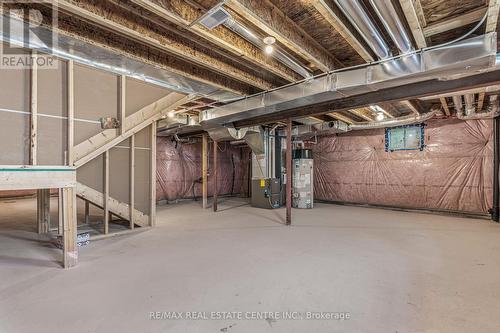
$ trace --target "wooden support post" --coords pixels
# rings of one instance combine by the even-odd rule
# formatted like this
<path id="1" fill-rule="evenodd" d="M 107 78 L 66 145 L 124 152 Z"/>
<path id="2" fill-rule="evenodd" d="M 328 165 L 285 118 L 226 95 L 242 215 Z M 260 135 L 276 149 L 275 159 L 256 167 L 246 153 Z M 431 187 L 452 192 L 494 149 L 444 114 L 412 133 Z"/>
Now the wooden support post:
<path id="1" fill-rule="evenodd" d="M 37 100 L 38 92 L 38 83 L 37 74 L 38 70 L 36 61 L 32 61 L 32 66 L 30 72 L 30 109 L 31 113 L 30 124 L 30 165 L 37 165 L 37 135 L 38 129 L 37 120 L 38 104 Z M 36 56 L 36 51 L 32 51 L 32 58 Z"/>
<path id="2" fill-rule="evenodd" d="M 217 206 L 218 186 L 218 176 L 217 169 L 218 165 L 217 160 L 218 146 L 218 142 L 214 140 L 213 143 L 213 173 L 213 211 L 216 212 L 218 207 Z"/>
<path id="3" fill-rule="evenodd" d="M 126 122 L 126 76 L 122 74 L 119 78 L 119 109 L 118 113 L 119 119 L 118 117 L 119 123 L 119 134 L 122 135 L 126 130 L 125 126 Z"/>
<path id="4" fill-rule="evenodd" d="M 47 234 L 50 230 L 50 189 L 38 189 L 37 192 L 37 214 L 38 234 Z"/>
<path id="5" fill-rule="evenodd" d="M 203 204 L 202 205 L 203 209 L 206 209 L 208 205 L 208 198 L 207 200 L 208 194 L 208 175 L 207 177 L 208 169 L 208 135 L 207 133 L 203 133 L 202 138 L 202 200 Z"/>
<path id="6" fill-rule="evenodd" d="M 59 189 L 58 190 L 58 235 L 62 236 L 63 234 L 63 230 L 64 226 L 63 222 L 64 218 L 63 203 L 63 192 L 61 188 Z"/>
<path id="7" fill-rule="evenodd" d="M 74 266 L 78 263 L 77 233 L 76 206 L 76 196 L 75 189 L 71 187 L 62 189 L 63 197 L 63 264 L 64 268 L 69 268 Z"/>
<path id="8" fill-rule="evenodd" d="M 129 184 L 130 182 L 129 191 L 129 213 L 130 229 L 134 229 L 134 222 L 135 200 L 135 135 L 130 136 L 130 144 L 129 167 Z"/>
<path id="9" fill-rule="evenodd" d="M 287 119 L 286 136 L 286 221 L 285 225 L 291 225 L 291 218 L 292 196 L 292 171 L 293 173 L 292 166 L 292 122 L 291 118 Z"/>
<path id="10" fill-rule="evenodd" d="M 90 224 L 90 205 L 89 201 L 85 200 L 85 224 L 88 225 Z"/>
<path id="11" fill-rule="evenodd" d="M 156 121 L 154 121 L 151 126 L 151 155 L 150 167 L 151 171 L 150 184 L 150 225 L 151 227 L 155 226 L 156 220 Z"/>
<path id="12" fill-rule="evenodd" d="M 104 153 L 103 158 L 103 207 L 104 213 L 103 211 L 104 217 L 104 234 L 108 234 L 109 232 L 109 150 Z"/>
<path id="13" fill-rule="evenodd" d="M 67 165 L 72 166 L 74 161 L 74 99 L 74 63 L 72 59 L 67 62 L 67 110 L 68 114 L 67 123 Z"/>

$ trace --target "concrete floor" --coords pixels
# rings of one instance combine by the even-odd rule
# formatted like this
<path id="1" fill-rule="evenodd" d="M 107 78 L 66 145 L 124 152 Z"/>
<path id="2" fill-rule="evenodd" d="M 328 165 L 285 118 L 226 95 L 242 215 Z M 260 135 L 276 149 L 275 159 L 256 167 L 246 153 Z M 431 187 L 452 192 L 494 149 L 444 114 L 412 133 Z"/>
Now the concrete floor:
<path id="1" fill-rule="evenodd" d="M 282 226 L 284 210 L 269 211 L 251 208 L 236 200 L 226 200 L 218 213 L 200 210 L 199 203 L 188 202 L 158 207 L 158 228 L 129 235 L 94 242 L 80 251 L 80 265 L 66 272 L 59 267 L 60 251 L 37 239 L 34 229 L 33 199 L 15 202 L 0 202 L 0 332 L 238 332 L 415 332 L 423 333 L 500 332 L 500 226 L 481 220 L 320 204 L 312 210 L 294 210 L 293 227 Z M 245 315 L 252 311 L 275 312 L 349 312 L 350 320 L 236 320 L 150 320 L 150 311 L 241 311 Z"/>

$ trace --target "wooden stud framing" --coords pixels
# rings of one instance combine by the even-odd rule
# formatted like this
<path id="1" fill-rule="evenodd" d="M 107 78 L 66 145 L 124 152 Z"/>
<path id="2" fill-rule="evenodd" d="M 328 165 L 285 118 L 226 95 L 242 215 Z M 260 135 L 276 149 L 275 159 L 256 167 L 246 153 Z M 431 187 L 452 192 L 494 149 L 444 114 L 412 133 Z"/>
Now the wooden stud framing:
<path id="1" fill-rule="evenodd" d="M 64 219 L 63 200 L 63 193 L 62 188 L 59 188 L 58 191 L 58 235 L 62 236 L 63 235 L 64 223 L 63 225 Z"/>
<path id="2" fill-rule="evenodd" d="M 74 159 L 74 104 L 74 63 L 72 59 L 67 62 L 67 111 L 68 115 L 67 124 L 67 165 L 73 165 Z"/>
<path id="3" fill-rule="evenodd" d="M 85 200 L 85 224 L 88 225 L 90 224 L 90 205 L 89 201 Z"/>
<path id="4" fill-rule="evenodd" d="M 69 268 L 75 266 L 78 261 L 78 251 L 76 237 L 77 239 L 76 201 L 76 197 L 74 187 L 62 188 L 63 198 L 63 264 L 64 268 Z"/>
<path id="5" fill-rule="evenodd" d="M 135 217 L 134 218 L 135 206 L 135 135 L 130 136 L 130 144 L 129 167 L 129 185 L 130 183 L 129 190 L 129 213 L 130 229 L 134 229 Z"/>
<path id="6" fill-rule="evenodd" d="M 80 167 L 124 140 L 128 139 L 132 135 L 137 133 L 151 124 L 151 122 L 161 119 L 168 112 L 189 101 L 193 97 L 173 92 L 151 104 L 146 106 L 132 115 L 126 118 L 125 124 L 126 132 L 121 135 L 117 135 L 117 130 L 113 129 L 105 130 L 89 139 L 79 144 L 75 148 L 75 154 L 76 159 L 74 163 L 75 167 Z"/>
<path id="7" fill-rule="evenodd" d="M 156 130 L 157 126 L 156 121 L 151 124 L 151 151 L 150 170 L 151 174 L 150 179 L 150 221 L 149 223 L 151 227 L 154 227 L 156 223 Z"/>
<path id="8" fill-rule="evenodd" d="M 38 189 L 37 192 L 37 216 L 38 234 L 47 234 L 50 230 L 50 189 Z"/>
<path id="9" fill-rule="evenodd" d="M 38 93 L 38 67 L 36 61 L 32 61 L 32 65 L 30 71 L 30 109 L 31 113 L 30 122 L 30 165 L 37 165 L 37 151 L 38 143 L 37 145 L 38 131 L 38 121 L 37 123 L 38 103 L 37 99 Z M 33 58 L 36 57 L 36 51 L 32 51 L 31 57 Z"/>
<path id="10" fill-rule="evenodd" d="M 125 132 L 126 114 L 126 77 L 125 75 L 121 75 L 120 77 L 119 75 L 119 108 L 118 112 L 119 120 L 119 134 L 121 135 Z"/>
<path id="11" fill-rule="evenodd" d="M 207 133 L 203 133 L 202 138 L 202 206 L 205 210 L 208 206 L 208 175 L 207 177 L 208 169 L 208 135 Z"/>
<path id="12" fill-rule="evenodd" d="M 104 234 L 108 234 L 109 232 L 109 203 L 108 205 L 109 197 L 109 150 L 108 150 L 104 153 L 103 158 L 103 207 L 104 229 Z"/>

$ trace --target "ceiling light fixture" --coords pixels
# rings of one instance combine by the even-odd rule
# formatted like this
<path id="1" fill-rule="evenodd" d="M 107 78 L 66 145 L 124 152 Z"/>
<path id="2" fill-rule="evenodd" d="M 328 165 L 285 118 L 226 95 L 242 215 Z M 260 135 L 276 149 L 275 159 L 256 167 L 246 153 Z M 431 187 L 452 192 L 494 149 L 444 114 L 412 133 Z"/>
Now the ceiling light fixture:
<path id="1" fill-rule="evenodd" d="M 385 116 L 383 112 L 378 112 L 376 115 L 375 119 L 378 121 L 381 121 L 385 119 Z"/>
<path id="2" fill-rule="evenodd" d="M 173 111 L 169 111 L 167 114 L 168 117 L 170 118 L 174 118 L 175 114 Z"/>
<path id="3" fill-rule="evenodd" d="M 263 39 L 264 44 L 266 45 L 264 48 L 264 52 L 269 55 L 273 53 L 274 52 L 274 48 L 273 45 L 276 41 L 275 37 L 269 36 Z"/>

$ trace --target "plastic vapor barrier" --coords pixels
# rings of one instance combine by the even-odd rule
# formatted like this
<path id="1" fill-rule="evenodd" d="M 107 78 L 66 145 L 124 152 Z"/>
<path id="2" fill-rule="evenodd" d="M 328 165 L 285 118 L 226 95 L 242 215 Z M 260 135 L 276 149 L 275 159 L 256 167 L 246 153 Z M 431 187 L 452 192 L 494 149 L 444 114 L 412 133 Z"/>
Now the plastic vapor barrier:
<path id="1" fill-rule="evenodd" d="M 433 120 L 425 123 L 425 150 L 385 152 L 385 129 L 362 131 L 355 131 L 335 136 L 318 137 L 318 144 L 314 146 L 315 180 L 315 199 L 329 201 L 392 206 L 397 207 L 455 211 L 486 214 L 492 203 L 493 133 L 491 120 L 462 121 L 458 120 Z"/>
<path id="2" fill-rule="evenodd" d="M 202 173 L 202 142 L 192 143 L 177 143 L 169 137 L 157 137 L 157 200 L 173 200 L 200 197 L 202 193 L 201 177 Z M 246 196 L 248 192 L 248 183 L 250 150 L 246 147 L 242 148 L 233 146 L 228 142 L 219 143 L 218 160 L 218 195 L 239 195 Z M 208 183 L 208 195 L 211 196 L 213 192 L 213 143 L 209 142 Z"/>

